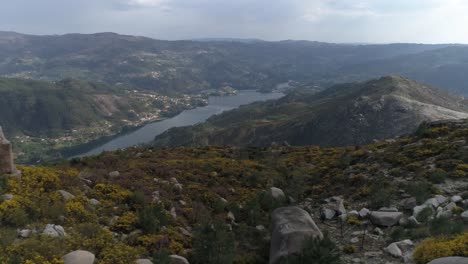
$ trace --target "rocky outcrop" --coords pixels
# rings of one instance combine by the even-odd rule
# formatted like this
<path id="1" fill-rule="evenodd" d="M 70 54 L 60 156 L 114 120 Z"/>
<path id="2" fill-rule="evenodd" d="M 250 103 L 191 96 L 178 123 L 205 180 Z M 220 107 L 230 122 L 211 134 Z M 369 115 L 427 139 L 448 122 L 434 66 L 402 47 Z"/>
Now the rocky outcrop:
<path id="1" fill-rule="evenodd" d="M 11 143 L 6 139 L 4 135 L 1 126 L 0 128 L 0 174 L 11 174 L 16 172 L 16 169 L 14 165 L 13 159 L 13 155 Z"/>
<path id="2" fill-rule="evenodd" d="M 64 256 L 63 255 L 64 264 L 93 264 L 95 260 L 95 255 L 90 252 L 82 250 L 78 250 L 69 253 Z"/>
<path id="3" fill-rule="evenodd" d="M 272 234 L 270 250 L 270 264 L 278 264 L 281 258 L 298 252 L 302 249 L 303 244 L 305 240 L 311 237 L 323 238 L 323 234 L 312 219 L 309 213 L 298 207 L 293 206 L 291 207 L 284 207 L 274 210 L 272 214 Z"/>

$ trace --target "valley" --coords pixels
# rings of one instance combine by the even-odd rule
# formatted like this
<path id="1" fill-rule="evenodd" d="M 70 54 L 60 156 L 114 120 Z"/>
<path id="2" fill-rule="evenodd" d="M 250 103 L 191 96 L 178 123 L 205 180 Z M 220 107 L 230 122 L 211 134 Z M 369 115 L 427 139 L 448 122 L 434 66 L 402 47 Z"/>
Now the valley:
<path id="1" fill-rule="evenodd" d="M 208 118 L 243 105 L 255 102 L 274 100 L 283 96 L 284 89 L 269 93 L 261 93 L 250 90 L 239 91 L 234 95 L 213 96 L 209 97 L 207 105 L 202 107 L 185 111 L 175 116 L 162 121 L 150 123 L 136 130 L 114 138 L 105 144 L 99 145 L 88 151 L 73 155 L 73 157 L 80 157 L 96 155 L 104 151 L 111 151 L 144 144 L 151 144 L 155 137 L 174 127 L 183 127 L 193 125 L 204 121 Z"/>
<path id="2" fill-rule="evenodd" d="M 2 78 L 0 82 L 0 123 L 5 129 L 5 133 L 11 138 L 16 150 L 18 161 L 31 163 L 60 159 L 60 150 L 72 147 L 105 137 L 111 136 L 136 127 L 172 116 L 186 109 L 190 109 L 207 104 L 206 96 L 199 95 L 192 95 L 168 96 L 149 91 L 144 92 L 121 87 L 114 87 L 99 83 L 86 82 L 68 79 L 57 82 L 50 82 Z"/>

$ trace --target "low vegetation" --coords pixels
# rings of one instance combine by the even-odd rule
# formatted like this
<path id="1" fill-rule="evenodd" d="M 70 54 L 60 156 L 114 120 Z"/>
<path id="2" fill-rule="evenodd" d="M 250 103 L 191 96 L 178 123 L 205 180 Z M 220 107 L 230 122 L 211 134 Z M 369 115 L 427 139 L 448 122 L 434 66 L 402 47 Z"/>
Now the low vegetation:
<path id="1" fill-rule="evenodd" d="M 164 263 L 170 254 L 178 254 L 187 257 L 191 263 L 267 263 L 269 254 L 269 224 L 272 210 L 287 203 L 294 203 L 308 199 L 318 206 L 324 198 L 339 194 L 346 198 L 346 203 L 371 207 L 383 206 L 400 200 L 402 192 L 417 197 L 421 201 L 441 191 L 430 180 L 436 166 L 439 180 L 464 180 L 467 176 L 463 173 L 468 162 L 468 154 L 462 141 L 468 136 L 468 126 L 462 125 L 427 126 L 424 133 L 410 137 L 378 142 L 369 146 L 334 148 L 273 146 L 266 148 L 211 147 L 162 149 L 138 148 L 104 153 L 99 156 L 74 160 L 47 167 L 20 167 L 22 177 L 1 177 L 0 182 L 0 194 L 12 194 L 13 198 L 0 203 L 0 263 L 60 263 L 60 257 L 72 250 L 81 249 L 92 251 L 102 263 L 128 263 L 137 258 L 152 258 L 157 263 Z M 405 228 L 399 233 L 392 234 L 394 240 L 410 238 L 420 240 L 433 236 L 446 238 L 430 238 L 416 249 L 415 257 L 420 264 L 432 258 L 451 254 L 466 255 L 466 225 L 460 220 L 448 227 L 444 219 L 421 218 L 422 226 Z M 354 246 L 341 247 L 334 237 L 319 243 L 313 240 L 306 244 L 307 249 L 287 263 L 306 263 L 302 260 L 318 254 L 325 259 L 318 263 L 339 263 L 341 252 L 352 254 L 360 249 Z M 48 223 L 64 226 L 66 235 L 53 237 L 41 234 Z M 272 199 L 267 191 L 271 186 L 279 187 L 292 197 L 291 201 Z M 358 228 L 363 224 L 357 219 L 350 217 L 346 225 Z M 17 240 L 17 230 L 31 230 L 30 234 Z M 72 195 L 63 195 L 62 189 Z"/>

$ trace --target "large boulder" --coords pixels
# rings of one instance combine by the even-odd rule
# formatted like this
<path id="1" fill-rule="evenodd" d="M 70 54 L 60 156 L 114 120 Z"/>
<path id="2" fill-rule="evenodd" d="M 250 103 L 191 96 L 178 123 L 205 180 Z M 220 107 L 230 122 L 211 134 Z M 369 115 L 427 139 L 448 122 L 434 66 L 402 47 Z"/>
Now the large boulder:
<path id="1" fill-rule="evenodd" d="M 280 189 L 275 187 L 271 187 L 269 191 L 270 196 L 274 199 L 279 200 L 284 200 L 286 197 L 283 191 L 283 190 Z"/>
<path id="2" fill-rule="evenodd" d="M 461 214 L 461 218 L 462 218 L 464 222 L 468 223 L 468 210 L 466 211 Z"/>
<path id="3" fill-rule="evenodd" d="M 43 234 L 48 236 L 55 237 L 62 237 L 67 236 L 63 227 L 59 225 L 49 224 L 48 223 L 43 231 Z"/>
<path id="4" fill-rule="evenodd" d="M 171 264 L 189 264 L 188 260 L 185 258 L 181 256 L 177 255 L 170 255 L 170 258 Z"/>
<path id="5" fill-rule="evenodd" d="M 440 205 L 437 199 L 435 198 L 431 198 L 427 200 L 424 204 L 425 205 L 429 205 L 433 207 L 435 210 Z"/>
<path id="6" fill-rule="evenodd" d="M 445 258 L 441 258 L 433 260 L 427 264 L 468 264 L 468 258 L 464 257 L 443 257 Z"/>
<path id="7" fill-rule="evenodd" d="M 114 179 L 119 177 L 120 176 L 120 172 L 118 171 L 113 171 L 108 173 L 109 177 L 109 178 Z"/>
<path id="8" fill-rule="evenodd" d="M 447 204 L 448 200 L 448 198 L 442 195 L 436 195 L 433 197 L 437 200 L 440 205 L 444 205 Z"/>
<path id="9" fill-rule="evenodd" d="M 7 201 L 13 200 L 14 196 L 15 195 L 9 194 L 3 194 L 2 196 L 1 194 L 0 201 L 6 202 Z"/>
<path id="10" fill-rule="evenodd" d="M 61 195 L 63 200 L 66 202 L 73 199 L 74 197 L 75 199 L 75 196 L 69 192 L 68 192 L 64 190 L 58 190 L 57 192 Z"/>
<path id="11" fill-rule="evenodd" d="M 93 264 L 95 260 L 95 255 L 90 252 L 82 250 L 78 250 L 69 253 L 64 256 L 63 255 L 64 264 Z"/>
<path id="12" fill-rule="evenodd" d="M 334 218 L 336 214 L 336 211 L 328 208 L 323 208 L 321 211 L 321 218 L 324 220 L 330 220 Z"/>
<path id="13" fill-rule="evenodd" d="M 412 253 L 414 246 L 413 242 L 410 240 L 402 240 L 404 241 L 395 242 L 391 244 L 383 250 L 393 257 L 402 259 L 404 263 L 408 263 L 411 259 L 412 257 Z"/>
<path id="14" fill-rule="evenodd" d="M 408 210 L 412 210 L 417 204 L 416 198 L 412 197 L 408 198 L 407 198 L 401 201 L 400 204 L 403 208 L 404 209 Z"/>
<path id="15" fill-rule="evenodd" d="M 323 234 L 312 219 L 309 213 L 298 207 L 292 206 L 290 207 L 282 207 L 273 211 L 272 216 L 272 234 L 270 252 L 270 264 L 277 264 L 281 258 L 301 251 L 304 241 L 309 238 L 323 238 Z"/>
<path id="16" fill-rule="evenodd" d="M 366 208 L 362 208 L 359 212 L 359 216 L 362 218 L 366 218 L 370 215 L 371 211 L 370 210 Z"/>
<path id="17" fill-rule="evenodd" d="M 398 224 L 400 219 L 403 217 L 403 213 L 399 212 L 385 212 L 375 211 L 371 213 L 370 218 L 372 223 L 379 226 L 390 227 Z"/>
<path id="18" fill-rule="evenodd" d="M 430 208 L 434 213 L 434 207 L 433 209 L 432 205 L 426 204 L 418 206 L 417 206 L 413 208 L 413 216 L 417 218 L 418 218 L 419 214 L 427 208 Z"/>
<path id="19" fill-rule="evenodd" d="M 457 196 L 453 196 L 451 197 L 451 201 L 456 203 L 461 202 L 462 202 L 463 198 L 461 196 L 455 195 Z"/>

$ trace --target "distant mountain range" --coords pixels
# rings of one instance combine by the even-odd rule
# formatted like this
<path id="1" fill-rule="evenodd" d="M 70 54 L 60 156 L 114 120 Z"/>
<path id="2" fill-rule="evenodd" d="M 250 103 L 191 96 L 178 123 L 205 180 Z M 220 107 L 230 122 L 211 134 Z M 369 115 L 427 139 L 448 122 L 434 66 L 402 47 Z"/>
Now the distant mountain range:
<path id="1" fill-rule="evenodd" d="M 335 44 L 306 41 L 285 41 L 273 42 L 250 40 L 220 39 L 208 39 L 201 41 L 166 41 L 134 36 L 119 35 L 114 33 L 76 34 L 41 36 L 28 35 L 11 32 L 0 32 L 0 76 L 54 81 L 66 78 L 104 82 L 112 85 L 120 83 L 133 88 L 155 90 L 166 94 L 177 93 L 194 93 L 207 89 L 217 89 L 227 84 L 237 89 L 251 89 L 270 90 L 280 83 L 291 80 L 323 89 L 333 84 L 370 78 L 396 73 L 410 76 L 417 80 L 464 93 L 464 83 L 468 83 L 468 78 L 463 73 L 467 68 L 463 53 L 468 54 L 468 47 L 452 45 L 393 44 L 385 45 L 365 45 Z"/>
<path id="2" fill-rule="evenodd" d="M 423 122 L 446 119 L 468 118 L 468 104 L 460 97 L 456 97 L 434 88 L 397 76 L 390 76 L 362 83 L 353 83 L 337 85 L 317 94 L 313 94 L 308 90 L 298 90 L 279 100 L 249 105 L 210 118 L 207 122 L 192 127 L 174 128 L 156 138 L 155 145 L 160 146 L 238 145 L 268 146 L 273 142 L 283 143 L 287 142 L 293 145 L 312 145 L 333 146 L 356 145 L 369 143 L 376 139 L 384 139 L 411 133 Z"/>

